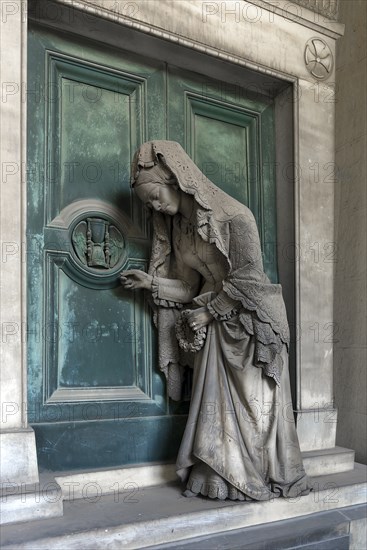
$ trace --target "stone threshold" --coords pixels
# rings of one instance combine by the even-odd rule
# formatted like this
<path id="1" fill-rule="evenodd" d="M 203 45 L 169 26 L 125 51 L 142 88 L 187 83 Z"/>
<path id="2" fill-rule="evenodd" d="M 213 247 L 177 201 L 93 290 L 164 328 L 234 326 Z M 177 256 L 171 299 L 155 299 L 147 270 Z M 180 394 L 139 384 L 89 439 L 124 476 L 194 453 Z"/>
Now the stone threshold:
<path id="1" fill-rule="evenodd" d="M 250 502 L 240 503 L 196 498 L 188 499 L 182 496 L 180 487 L 173 483 L 162 486 L 148 487 L 131 486 L 123 489 L 116 486 L 115 492 L 109 495 L 85 494 L 83 498 L 64 501 L 64 517 L 53 518 L 3 526 L 1 532 L 2 550 L 26 549 L 39 550 L 51 548 L 57 550 L 120 548 L 136 549 L 176 542 L 187 541 L 196 537 L 209 536 L 230 531 L 294 519 L 313 514 L 338 510 L 348 507 L 366 503 L 366 467 L 357 463 L 352 471 L 313 478 L 314 491 L 307 496 L 290 499 L 281 498 L 268 502 Z"/>
<path id="2" fill-rule="evenodd" d="M 150 463 L 121 468 L 112 468 L 96 470 L 44 473 L 40 475 L 39 483 L 26 485 L 25 484 L 3 483 L 1 494 L 2 502 L 0 524 L 5 524 L 23 521 L 34 521 L 40 519 L 63 516 L 63 501 L 82 499 L 92 500 L 97 497 L 118 492 L 133 492 L 144 487 L 163 485 L 177 481 L 177 477 L 174 463 Z M 354 469 L 354 451 L 338 447 L 327 449 L 302 453 L 305 468 L 308 475 L 312 477 L 349 471 Z"/>
<path id="3" fill-rule="evenodd" d="M 125 488 L 129 489 L 134 485 L 141 487 L 161 485 L 177 481 L 175 463 L 162 463 L 154 464 L 133 465 L 129 467 L 77 472 L 62 472 L 54 474 L 54 478 L 61 488 L 64 500 L 84 498 L 85 488 L 89 484 L 100 490 L 102 495 L 114 492 L 117 486 L 121 489 Z M 303 452 L 302 455 L 305 469 L 307 474 L 312 477 L 337 473 L 353 470 L 355 454 L 353 450 L 340 447 L 313 451 Z"/>

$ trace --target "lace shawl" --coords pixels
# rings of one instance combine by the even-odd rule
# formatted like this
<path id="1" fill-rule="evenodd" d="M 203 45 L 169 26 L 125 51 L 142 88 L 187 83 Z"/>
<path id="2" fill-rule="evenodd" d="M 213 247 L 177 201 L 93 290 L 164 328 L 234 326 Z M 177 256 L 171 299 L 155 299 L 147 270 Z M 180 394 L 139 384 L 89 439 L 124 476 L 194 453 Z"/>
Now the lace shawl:
<path id="1" fill-rule="evenodd" d="M 239 317 L 247 331 L 255 336 L 256 344 L 256 364 L 263 368 L 264 372 L 279 384 L 282 364 L 277 360 L 283 344 L 289 345 L 289 330 L 281 286 L 270 282 L 263 269 L 260 241 L 255 220 L 249 209 L 213 184 L 199 169 L 178 143 L 170 141 L 154 141 L 143 144 L 134 157 L 132 168 L 132 177 L 133 183 L 141 168 L 161 164 L 174 175 L 181 190 L 193 196 L 196 203 L 196 225 L 198 233 L 205 242 L 214 243 L 226 260 L 227 274 L 223 282 L 223 291 L 231 298 L 241 303 L 245 311 L 252 312 L 251 316 L 243 314 Z M 154 276 L 171 278 L 174 272 L 174 256 L 171 244 L 172 218 L 159 212 L 153 212 L 153 237 L 149 273 Z M 174 322 L 180 312 L 174 308 L 155 304 L 155 322 L 158 329 L 159 345 L 159 365 L 166 375 L 170 387 L 169 365 L 184 360 L 171 330 L 167 330 Z M 240 219 L 240 223 L 233 228 L 233 219 Z M 176 388 L 170 389 L 177 395 L 180 391 Z M 237 252 L 230 254 L 234 244 Z M 179 377 L 175 372 L 176 384 Z"/>

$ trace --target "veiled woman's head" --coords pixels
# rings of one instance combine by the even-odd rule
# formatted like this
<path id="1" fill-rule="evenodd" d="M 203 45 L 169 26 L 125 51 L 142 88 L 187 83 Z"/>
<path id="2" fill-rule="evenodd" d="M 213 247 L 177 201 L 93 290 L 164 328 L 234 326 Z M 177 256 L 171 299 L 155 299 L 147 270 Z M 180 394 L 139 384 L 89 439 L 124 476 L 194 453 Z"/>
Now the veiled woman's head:
<path id="1" fill-rule="evenodd" d="M 178 213 L 181 200 L 181 192 L 177 183 L 176 179 L 168 169 L 160 163 L 147 167 L 139 167 L 138 171 L 133 182 L 132 187 L 139 198 L 144 203 L 147 208 L 167 214 L 172 216 Z"/>

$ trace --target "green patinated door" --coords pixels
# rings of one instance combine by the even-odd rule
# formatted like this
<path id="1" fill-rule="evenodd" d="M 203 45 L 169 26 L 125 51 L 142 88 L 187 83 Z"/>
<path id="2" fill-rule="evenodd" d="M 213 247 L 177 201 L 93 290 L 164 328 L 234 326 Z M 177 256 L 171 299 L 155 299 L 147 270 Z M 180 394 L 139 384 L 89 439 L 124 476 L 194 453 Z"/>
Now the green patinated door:
<path id="1" fill-rule="evenodd" d="M 252 209 L 258 222 L 264 250 L 265 267 L 272 280 L 276 280 L 276 265 L 270 244 L 275 242 L 275 184 L 273 174 L 273 106 L 270 100 L 254 100 L 237 87 L 229 88 L 219 81 L 82 39 L 33 26 L 29 33 L 28 115 L 28 353 L 29 421 L 35 429 L 40 468 L 55 470 L 107 467 L 174 459 L 186 421 L 187 404 L 171 404 L 167 398 L 164 378 L 157 369 L 155 335 L 150 311 L 142 293 L 127 293 L 118 285 L 118 272 L 133 267 L 147 269 L 150 243 L 150 225 L 141 204 L 132 197 L 129 185 L 131 158 L 138 146 L 146 140 L 167 139 L 179 141 L 209 178 Z"/>

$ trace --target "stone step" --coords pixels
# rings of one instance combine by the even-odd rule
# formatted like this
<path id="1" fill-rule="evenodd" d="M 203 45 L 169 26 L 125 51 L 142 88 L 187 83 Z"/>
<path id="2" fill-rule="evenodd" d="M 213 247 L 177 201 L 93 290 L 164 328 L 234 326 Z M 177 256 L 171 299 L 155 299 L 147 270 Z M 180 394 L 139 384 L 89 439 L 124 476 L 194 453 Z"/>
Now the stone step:
<path id="1" fill-rule="evenodd" d="M 37 519 L 42 519 L 60 517 L 63 515 L 63 497 L 61 488 L 54 479 L 49 476 L 44 476 L 39 483 L 28 485 L 24 484 L 6 483 L 2 488 L 0 495 L 1 502 L 0 511 L 0 525 L 18 522 L 28 522 Z"/>
<path id="2" fill-rule="evenodd" d="M 314 451 L 310 451 L 302 452 L 303 464 L 308 475 L 312 477 L 350 471 L 354 468 L 355 453 L 353 450 L 337 446 L 332 448 Z"/>
<path id="3" fill-rule="evenodd" d="M 351 520 L 357 516 L 358 520 L 366 516 L 366 504 L 357 506 L 344 508 L 340 511 L 322 512 L 294 519 L 280 521 L 265 525 L 230 531 L 207 537 L 196 537 L 190 540 L 149 547 L 147 550 L 239 550 L 298 550 L 302 549 L 313 550 L 351 550 Z M 359 550 L 364 546 L 354 547 Z"/>
<path id="4" fill-rule="evenodd" d="M 62 515 L 63 506 L 62 501 L 88 498 L 92 495 L 104 495 L 113 493 L 117 490 L 134 493 L 138 488 L 164 485 L 177 480 L 174 464 L 150 464 L 118 469 L 113 468 L 105 470 L 44 474 L 40 476 L 40 483 L 28 486 L 11 484 L 3 487 L 1 496 L 2 500 L 2 511 L 0 519 L 1 524 L 23 521 L 28 521 L 50 517 L 57 517 Z M 311 476 L 327 475 L 352 470 L 354 466 L 354 451 L 340 447 L 302 453 L 306 471 Z"/>
<path id="5" fill-rule="evenodd" d="M 267 502 L 237 502 L 212 500 L 203 498 L 186 498 L 182 496 L 180 487 L 176 484 L 171 484 L 161 487 L 142 487 L 135 491 L 123 491 L 103 496 L 90 494 L 81 499 L 64 501 L 64 517 L 53 518 L 21 524 L 3 526 L 1 536 L 3 550 L 27 549 L 38 550 L 71 550 L 75 549 L 94 550 L 109 548 L 127 548 L 131 550 L 169 544 L 176 548 L 178 543 L 182 544 L 196 537 L 205 537 L 227 533 L 233 530 L 244 529 L 262 525 L 264 528 L 274 522 L 299 519 L 304 516 L 339 510 L 341 513 L 343 508 L 362 504 L 366 502 L 366 467 L 358 464 L 349 472 L 317 477 L 313 479 L 315 490 L 306 496 L 291 499 L 281 498 Z"/>
<path id="6" fill-rule="evenodd" d="M 101 494 L 105 495 L 115 491 L 116 487 L 122 488 L 145 487 L 165 484 L 178 481 L 174 463 L 152 464 L 137 465 L 118 469 L 114 468 L 102 470 L 75 472 L 76 471 L 54 473 L 54 477 L 62 489 L 64 500 L 83 498 L 85 489 L 89 484 L 99 488 Z M 327 475 L 352 470 L 354 466 L 354 451 L 340 447 L 306 452 L 302 453 L 306 471 L 310 476 Z"/>

